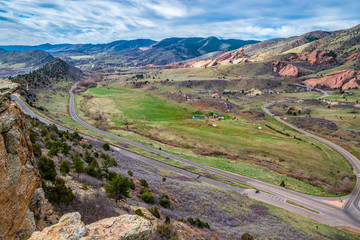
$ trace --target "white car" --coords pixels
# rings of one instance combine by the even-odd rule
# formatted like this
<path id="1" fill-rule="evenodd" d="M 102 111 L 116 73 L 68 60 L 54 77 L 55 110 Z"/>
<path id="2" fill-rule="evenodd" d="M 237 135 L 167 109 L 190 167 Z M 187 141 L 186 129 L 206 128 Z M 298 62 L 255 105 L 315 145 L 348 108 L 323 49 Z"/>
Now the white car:
<path id="1" fill-rule="evenodd" d="M 360 174 L 358 174 L 358 178 L 360 178 Z"/>

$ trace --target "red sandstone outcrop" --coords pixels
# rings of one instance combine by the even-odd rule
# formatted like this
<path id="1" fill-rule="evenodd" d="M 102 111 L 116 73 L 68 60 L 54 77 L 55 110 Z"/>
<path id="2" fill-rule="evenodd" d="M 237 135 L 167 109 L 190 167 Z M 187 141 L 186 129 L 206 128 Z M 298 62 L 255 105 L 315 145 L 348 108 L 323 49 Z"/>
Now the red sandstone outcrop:
<path id="1" fill-rule="evenodd" d="M 22 225 L 30 203 L 35 191 L 40 185 L 40 179 L 35 167 L 36 163 L 33 155 L 28 126 L 25 119 L 22 114 L 20 108 L 13 102 L 9 100 L 9 95 L 13 93 L 19 87 L 18 84 L 13 83 L 4 80 L 0 80 L 0 156 L 0 217 L 0 239 L 13 239 Z"/>
<path id="2" fill-rule="evenodd" d="M 330 63 L 335 62 L 335 61 L 334 57 L 330 56 L 329 57 L 330 51 L 328 51 L 316 49 L 316 50 L 313 51 L 309 53 L 310 52 L 306 52 L 299 55 L 298 58 L 297 58 L 293 56 L 291 57 L 291 61 L 299 61 L 297 60 L 307 61 L 309 62 L 311 66 L 318 65 L 320 65 L 324 63 Z"/>
<path id="3" fill-rule="evenodd" d="M 319 86 L 326 86 L 332 88 L 338 88 L 342 87 L 342 89 L 354 88 L 356 87 L 360 88 L 360 73 L 358 73 L 356 77 L 356 71 L 354 70 L 348 69 L 350 70 L 344 70 L 332 72 L 321 78 L 307 79 L 309 80 L 304 81 L 304 83 L 314 87 Z"/>
<path id="4" fill-rule="evenodd" d="M 353 53 L 349 56 L 346 58 L 344 58 L 345 63 L 349 63 L 358 59 L 360 59 L 360 52 L 357 52 Z"/>
<path id="5" fill-rule="evenodd" d="M 291 64 L 284 66 L 284 64 L 279 61 L 275 61 L 274 63 L 273 61 L 273 72 L 277 72 L 282 76 L 287 76 L 298 77 L 299 72 L 297 67 Z"/>
<path id="6" fill-rule="evenodd" d="M 280 69 L 279 74 L 282 76 L 287 76 L 298 77 L 298 68 L 295 66 L 291 64 L 289 64 L 284 67 Z"/>
<path id="7" fill-rule="evenodd" d="M 184 64 L 184 67 L 191 67 L 195 68 L 200 67 L 210 67 L 218 65 L 222 65 L 237 64 L 245 62 L 247 62 L 250 60 L 244 55 L 244 51 L 243 48 L 241 48 L 233 52 L 227 52 L 212 60 L 195 60 Z"/>

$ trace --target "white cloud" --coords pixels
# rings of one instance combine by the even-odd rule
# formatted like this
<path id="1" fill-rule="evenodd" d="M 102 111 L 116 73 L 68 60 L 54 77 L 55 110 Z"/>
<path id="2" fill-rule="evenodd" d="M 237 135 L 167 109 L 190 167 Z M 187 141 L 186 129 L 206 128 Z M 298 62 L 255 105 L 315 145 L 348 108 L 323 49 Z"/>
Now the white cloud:
<path id="1" fill-rule="evenodd" d="M 225 38 L 252 39 L 266 39 L 270 37 L 288 37 L 319 29 L 326 30 L 334 30 L 346 28 L 356 25 L 360 22 L 360 0 L 342 0 L 341 4 L 334 0 L 318 1 L 303 0 L 298 2 L 284 0 L 283 5 L 276 1 L 261 0 L 245 1 L 230 0 L 225 3 L 221 0 L 138 0 L 126 1 L 104 0 L 55 0 L 50 4 L 44 4 L 44 0 L 12 0 L 0 2 L 0 44 L 4 45 L 13 44 L 39 44 L 47 42 L 54 43 L 68 42 L 73 43 L 102 43 L 122 39 L 148 38 L 159 40 L 166 37 L 215 36 L 221 36 Z"/>

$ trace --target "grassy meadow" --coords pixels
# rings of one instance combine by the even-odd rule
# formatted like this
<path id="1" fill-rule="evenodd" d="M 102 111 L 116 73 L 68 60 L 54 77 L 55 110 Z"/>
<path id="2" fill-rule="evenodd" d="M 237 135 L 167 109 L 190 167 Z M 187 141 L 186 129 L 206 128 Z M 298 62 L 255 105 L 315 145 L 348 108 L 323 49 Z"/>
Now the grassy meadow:
<path id="1" fill-rule="evenodd" d="M 186 102 L 180 103 L 168 100 L 162 92 L 161 84 L 155 84 L 159 89 L 155 91 L 147 91 L 142 88 L 134 88 L 123 83 L 115 83 L 105 87 L 88 89 L 85 93 L 77 97 L 77 103 L 89 110 L 90 114 L 85 114 L 78 109 L 78 116 L 96 126 L 96 120 L 90 117 L 95 113 L 99 113 L 107 119 L 108 131 L 121 136 L 186 158 L 201 163 L 276 184 L 285 179 L 287 188 L 314 195 L 332 195 L 325 192 L 324 188 L 305 180 L 288 177 L 286 173 L 295 173 L 301 176 L 313 177 L 322 181 L 330 182 L 337 181 L 336 171 L 344 172 L 351 174 L 351 168 L 345 159 L 336 152 L 324 145 L 300 134 L 268 118 L 260 120 L 249 119 L 237 113 L 228 114 L 230 119 L 216 122 L 217 127 L 213 127 L 214 123 L 208 120 L 193 120 L 192 117 L 199 109 L 191 103 Z M 250 108 L 259 109 L 266 99 L 259 97 L 259 99 L 250 99 L 245 109 Z M 217 152 L 206 156 L 195 154 L 193 150 L 200 150 L 204 152 Z M 225 158 L 222 153 L 238 156 L 234 159 Z M 295 140 L 294 135 L 301 137 L 304 141 Z M 84 99 L 84 95 L 92 95 L 91 99 Z M 269 125 L 273 128 L 268 128 L 265 124 Z M 280 133 L 272 129 L 277 129 Z M 234 100 L 234 103 L 240 103 Z"/>

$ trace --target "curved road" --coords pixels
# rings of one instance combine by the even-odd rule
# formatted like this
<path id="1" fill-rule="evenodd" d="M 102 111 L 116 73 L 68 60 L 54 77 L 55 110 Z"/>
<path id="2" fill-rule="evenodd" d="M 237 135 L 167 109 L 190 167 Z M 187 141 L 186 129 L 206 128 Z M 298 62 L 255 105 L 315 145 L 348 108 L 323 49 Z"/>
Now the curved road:
<path id="1" fill-rule="evenodd" d="M 262 181 L 208 166 L 191 161 L 138 143 L 128 140 L 107 132 L 101 130 L 94 127 L 82 120 L 76 115 L 75 106 L 75 97 L 72 90 L 79 84 L 75 83 L 69 91 L 70 99 L 69 111 L 72 118 L 78 123 L 91 130 L 106 136 L 153 153 L 172 159 L 203 170 L 230 180 L 252 186 L 263 191 L 255 194 L 254 190 L 245 190 L 251 198 L 266 202 L 295 212 L 323 223 L 330 225 L 348 225 L 353 227 L 360 228 L 360 217 L 357 210 L 351 211 L 355 205 L 347 201 L 345 208 L 337 207 L 326 202 L 324 198 L 315 197 L 303 194 L 274 185 Z M 42 121 L 50 123 L 50 122 L 36 115 L 17 97 L 13 95 L 13 99 L 19 103 L 27 113 L 34 117 L 38 118 Z M 317 213 L 292 205 L 285 203 L 285 199 L 291 201 L 318 212 Z M 357 203 L 358 196 L 353 195 L 358 190 L 358 184 L 350 198 L 352 201 Z M 163 164 L 165 168 L 181 173 L 183 170 Z M 272 115 L 267 108 L 275 102 L 264 104 L 263 109 L 266 113 Z M 132 155 L 138 159 L 143 158 L 141 161 L 145 161 L 149 162 L 154 161 L 135 154 Z M 217 182 L 217 185 L 225 185 L 227 184 Z M 356 162 L 357 158 L 353 159 L 349 157 Z M 210 179 L 210 181 L 216 182 L 216 181 Z M 338 147 L 336 144 L 332 143 Z M 202 177 L 201 179 L 206 179 Z"/>

